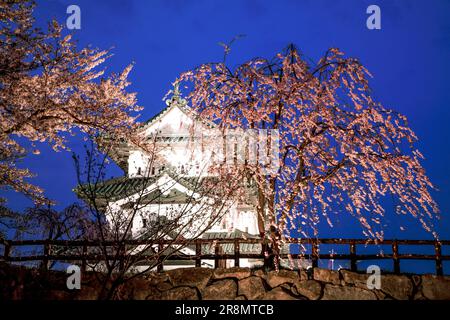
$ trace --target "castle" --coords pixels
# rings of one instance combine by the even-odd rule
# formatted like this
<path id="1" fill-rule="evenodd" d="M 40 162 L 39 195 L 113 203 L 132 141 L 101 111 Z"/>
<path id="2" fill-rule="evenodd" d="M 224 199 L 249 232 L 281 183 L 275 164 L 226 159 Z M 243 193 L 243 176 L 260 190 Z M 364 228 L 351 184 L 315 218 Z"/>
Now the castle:
<path id="1" fill-rule="evenodd" d="M 137 237 L 161 216 L 169 217 L 171 212 L 184 205 L 188 200 L 190 194 L 195 193 L 195 181 L 211 178 L 208 168 L 215 157 L 200 144 L 192 145 L 192 135 L 204 136 L 215 129 L 215 123 L 200 119 L 197 113 L 188 107 L 186 100 L 181 98 L 178 88 L 175 87 L 170 98 L 166 100 L 166 107 L 160 112 L 141 126 L 139 134 L 149 139 L 154 139 L 159 159 L 154 158 L 144 150 L 125 144 L 113 152 L 111 157 L 125 172 L 126 176 L 108 180 L 99 185 L 96 192 L 99 198 L 103 198 L 104 205 L 119 212 L 125 212 L 131 203 L 139 196 L 143 195 L 148 198 L 156 192 L 160 192 L 157 197 L 153 197 L 135 217 L 132 226 L 132 234 Z M 249 192 L 246 201 L 239 201 L 232 204 L 220 218 L 202 234 L 200 238 L 209 239 L 259 238 L 262 232 L 261 227 L 265 222 L 258 219 L 256 207 L 257 202 L 255 192 Z M 242 244 L 240 248 L 240 254 L 261 253 L 261 244 Z M 179 261 L 168 260 L 164 264 L 165 269 L 193 266 L 194 262 L 186 260 Z M 239 266 L 252 267 L 261 262 L 242 258 Z M 221 245 L 222 253 L 233 254 L 233 243 Z M 180 252 L 188 254 L 195 254 L 195 246 L 188 246 Z M 213 267 L 213 261 L 204 260 L 202 266 Z M 226 267 L 233 266 L 233 261 L 226 261 Z"/>

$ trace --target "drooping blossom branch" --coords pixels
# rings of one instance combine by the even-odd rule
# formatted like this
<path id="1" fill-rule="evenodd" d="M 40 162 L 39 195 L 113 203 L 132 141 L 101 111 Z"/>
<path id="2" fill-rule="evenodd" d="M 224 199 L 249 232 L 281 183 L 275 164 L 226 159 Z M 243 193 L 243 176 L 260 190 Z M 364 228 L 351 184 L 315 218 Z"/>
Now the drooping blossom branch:
<path id="1" fill-rule="evenodd" d="M 432 232 L 433 219 L 437 216 L 438 208 L 430 193 L 433 186 L 420 162 L 423 156 L 414 146 L 417 137 L 409 127 L 405 116 L 382 106 L 373 99 L 368 80 L 369 72 L 357 59 L 345 57 L 338 49 L 330 49 L 316 64 L 308 63 L 295 47 L 291 46 L 271 60 L 259 58 L 251 60 L 232 69 L 223 63 L 207 63 L 182 74 L 176 82 L 189 92 L 187 98 L 192 108 L 206 119 L 213 121 L 222 128 L 263 129 L 274 129 L 280 132 L 280 164 L 278 172 L 269 175 L 257 165 L 244 164 L 245 168 L 257 183 L 260 195 L 258 209 L 262 221 L 267 215 L 277 233 L 288 237 L 293 229 L 306 236 L 311 230 L 316 237 L 319 223 L 323 218 L 333 227 L 333 213 L 347 213 L 355 217 L 360 222 L 367 237 L 383 239 L 381 222 L 384 215 L 383 198 L 392 196 L 398 200 L 397 213 L 401 215 L 409 214 L 417 218 L 425 229 Z"/>

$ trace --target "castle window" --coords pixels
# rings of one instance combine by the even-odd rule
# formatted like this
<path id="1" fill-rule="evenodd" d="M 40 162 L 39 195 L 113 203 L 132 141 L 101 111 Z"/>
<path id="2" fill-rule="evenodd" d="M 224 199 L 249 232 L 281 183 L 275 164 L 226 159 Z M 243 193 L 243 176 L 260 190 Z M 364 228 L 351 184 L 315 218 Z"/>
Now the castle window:
<path id="1" fill-rule="evenodd" d="M 142 222 L 142 227 L 145 228 L 147 227 L 147 219 L 144 219 L 143 217 Z"/>
<path id="2" fill-rule="evenodd" d="M 137 174 L 137 175 L 141 175 L 141 167 L 138 167 Z"/>

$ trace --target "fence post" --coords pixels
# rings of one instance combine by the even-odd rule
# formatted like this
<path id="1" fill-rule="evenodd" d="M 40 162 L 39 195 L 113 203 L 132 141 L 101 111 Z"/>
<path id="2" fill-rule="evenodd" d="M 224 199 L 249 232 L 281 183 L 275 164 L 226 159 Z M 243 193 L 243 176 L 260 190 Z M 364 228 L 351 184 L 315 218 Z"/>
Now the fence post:
<path id="1" fill-rule="evenodd" d="M 437 241 L 435 241 L 435 255 L 436 271 L 436 275 L 442 276 L 443 274 L 443 268 L 441 254 L 441 244 Z"/>
<path id="2" fill-rule="evenodd" d="M 312 266 L 313 268 L 317 268 L 318 266 L 318 261 L 319 247 L 317 239 L 313 239 L 312 246 Z"/>
<path id="3" fill-rule="evenodd" d="M 86 243 L 84 243 L 82 249 L 82 264 L 81 268 L 82 272 L 85 272 L 87 267 L 86 254 L 87 256 L 87 247 Z"/>
<path id="4" fill-rule="evenodd" d="M 158 261 L 157 270 L 158 272 L 162 272 L 163 270 L 163 260 L 161 256 L 161 255 L 163 251 L 163 244 L 160 242 L 159 241 L 158 248 Z"/>
<path id="5" fill-rule="evenodd" d="M 350 259 L 351 265 L 351 271 L 356 272 L 357 270 L 356 250 L 356 245 L 354 241 L 351 241 L 350 246 L 350 255 L 351 261 Z"/>
<path id="6" fill-rule="evenodd" d="M 10 250 L 11 248 L 11 244 L 10 242 L 5 240 L 4 243 L 4 261 L 7 262 L 9 261 Z"/>
<path id="7" fill-rule="evenodd" d="M 234 265 L 235 267 L 239 267 L 240 260 L 239 257 L 240 247 L 239 240 L 237 237 L 234 241 Z"/>
<path id="8" fill-rule="evenodd" d="M 47 239 L 44 243 L 44 247 L 43 252 L 44 257 L 42 261 L 41 268 L 42 270 L 47 271 L 48 269 L 49 263 L 50 245 L 49 241 Z"/>
<path id="9" fill-rule="evenodd" d="M 199 240 L 197 238 L 196 242 L 195 247 L 196 245 L 196 253 L 195 266 L 197 267 L 201 267 L 201 244 Z"/>
<path id="10" fill-rule="evenodd" d="M 394 267 L 394 273 L 396 274 L 400 274 L 400 263 L 399 258 L 398 241 L 396 240 L 394 240 L 392 244 L 393 259 Z"/>
<path id="11" fill-rule="evenodd" d="M 219 266 L 219 261 L 220 247 L 219 243 L 216 243 L 215 250 L 215 264 L 214 268 L 216 268 L 216 270 Z"/>

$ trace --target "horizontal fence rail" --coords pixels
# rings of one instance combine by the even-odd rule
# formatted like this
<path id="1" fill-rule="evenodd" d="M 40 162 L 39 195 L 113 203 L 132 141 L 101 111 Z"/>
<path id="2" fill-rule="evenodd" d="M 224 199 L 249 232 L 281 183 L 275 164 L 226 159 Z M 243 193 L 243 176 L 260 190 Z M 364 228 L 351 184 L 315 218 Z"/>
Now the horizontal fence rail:
<path id="1" fill-rule="evenodd" d="M 357 262 L 367 260 L 392 260 L 394 273 L 400 274 L 400 260 L 424 260 L 435 261 L 436 275 L 444 275 L 443 262 L 450 260 L 450 255 L 442 255 L 442 246 L 450 246 L 450 240 L 408 240 L 402 239 L 382 240 L 324 238 L 291 238 L 283 240 L 283 245 L 311 245 L 311 250 L 300 253 L 286 253 L 276 254 L 271 248 L 270 242 L 266 239 L 239 239 L 210 239 L 149 241 L 145 240 L 103 241 L 64 240 L 0 240 L 0 246 L 4 247 L 0 260 L 7 262 L 41 261 L 45 269 L 50 261 L 81 261 L 82 269 L 86 269 L 87 262 L 98 262 L 124 258 L 117 254 L 89 253 L 89 248 L 114 248 L 120 246 L 134 247 L 139 246 L 149 246 L 158 248 L 158 252 L 162 252 L 170 246 L 184 246 L 189 245 L 195 253 L 191 254 L 182 254 L 178 252 L 171 254 L 138 254 L 140 261 L 157 259 L 161 261 L 172 260 L 195 261 L 195 266 L 200 267 L 203 260 L 213 260 L 215 269 L 220 266 L 222 261 L 229 260 L 234 260 L 234 265 L 239 267 L 240 259 L 263 259 L 265 267 L 272 267 L 274 256 L 284 259 L 304 259 L 309 257 L 312 267 L 318 267 L 318 262 L 322 259 L 345 260 L 350 261 L 350 267 L 351 271 L 357 271 Z M 378 246 L 387 245 L 391 247 L 391 253 L 364 254 L 357 254 L 357 245 L 374 245 Z M 400 253 L 399 246 L 403 248 L 407 246 L 430 246 L 434 248 L 434 254 Z M 349 253 L 330 253 L 326 254 L 320 253 L 320 245 L 332 245 L 347 246 Z M 14 248 L 22 248 L 26 246 L 34 246 L 41 247 L 42 254 L 18 255 L 12 253 Z M 241 253 L 242 244 L 260 244 L 262 250 L 258 253 Z M 78 253 L 53 253 L 53 248 L 64 249 L 78 248 L 82 250 Z M 233 244 L 233 253 L 223 253 L 220 245 Z M 202 247 L 208 244 L 215 252 L 207 253 L 202 253 Z M 162 270 L 163 263 L 158 264 L 158 270 Z"/>

